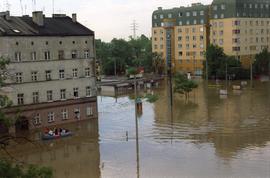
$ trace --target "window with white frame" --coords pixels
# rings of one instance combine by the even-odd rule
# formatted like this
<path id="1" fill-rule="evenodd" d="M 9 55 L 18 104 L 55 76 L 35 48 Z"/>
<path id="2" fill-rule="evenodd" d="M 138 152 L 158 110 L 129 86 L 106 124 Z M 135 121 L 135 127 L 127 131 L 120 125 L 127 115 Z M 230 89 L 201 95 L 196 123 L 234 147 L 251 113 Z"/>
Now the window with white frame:
<path id="1" fill-rule="evenodd" d="M 213 8 L 214 11 L 217 11 L 218 8 L 217 5 L 214 5 Z"/>
<path id="2" fill-rule="evenodd" d="M 67 109 L 63 109 L 61 110 L 62 120 L 68 120 L 68 110 Z"/>
<path id="3" fill-rule="evenodd" d="M 90 57 L 90 51 L 88 50 L 84 50 L 84 57 L 85 59 L 89 59 Z"/>
<path id="4" fill-rule="evenodd" d="M 72 50 L 71 54 L 71 58 L 74 59 L 78 58 L 77 57 L 77 51 L 76 50 Z"/>
<path id="5" fill-rule="evenodd" d="M 86 77 L 90 77 L 90 68 L 85 68 L 85 75 Z"/>
<path id="6" fill-rule="evenodd" d="M 193 11 L 193 16 L 197 16 L 197 11 Z"/>
<path id="7" fill-rule="evenodd" d="M 91 97 L 91 88 L 92 87 L 88 86 L 86 88 L 86 95 L 87 97 Z"/>
<path id="8" fill-rule="evenodd" d="M 55 116 L 54 112 L 49 112 L 48 115 L 48 123 L 51 123 L 55 121 Z"/>
<path id="9" fill-rule="evenodd" d="M 31 77 L 32 81 L 37 81 L 38 79 L 38 75 L 37 77 L 38 72 L 37 71 L 33 71 L 32 73 L 31 71 Z"/>
<path id="10" fill-rule="evenodd" d="M 66 89 L 61 89 L 60 92 L 60 98 L 61 100 L 65 100 L 66 98 Z"/>
<path id="11" fill-rule="evenodd" d="M 40 125 L 41 125 L 42 121 L 41 116 L 38 112 L 34 117 L 33 119 L 33 123 L 35 126 Z"/>
<path id="12" fill-rule="evenodd" d="M 44 55 L 45 60 L 50 60 L 51 59 L 50 52 L 51 51 L 46 51 L 45 50 Z"/>
<path id="13" fill-rule="evenodd" d="M 168 15 L 168 18 L 172 18 L 172 14 L 170 12 Z"/>
<path id="14" fill-rule="evenodd" d="M 18 105 L 23 105 L 24 103 L 24 94 L 19 94 L 18 93 L 17 98 Z"/>
<path id="15" fill-rule="evenodd" d="M 77 78 L 78 76 L 78 69 L 76 68 L 74 69 L 72 69 L 73 74 L 73 78 Z"/>
<path id="16" fill-rule="evenodd" d="M 15 52 L 15 61 L 17 62 L 21 62 L 22 58 L 21 57 L 21 52 Z"/>
<path id="17" fill-rule="evenodd" d="M 93 116 L 93 108 L 91 107 L 87 107 L 86 110 L 86 114 L 89 118 L 89 116 Z"/>
<path id="18" fill-rule="evenodd" d="M 221 7 L 222 10 L 225 10 L 226 8 L 225 4 L 222 4 Z"/>
<path id="19" fill-rule="evenodd" d="M 33 61 L 37 60 L 36 53 L 37 52 L 31 52 L 31 60 Z"/>
<path id="20" fill-rule="evenodd" d="M 80 119 L 80 108 L 76 108 L 74 109 L 75 119 Z"/>
<path id="21" fill-rule="evenodd" d="M 22 77 L 23 73 L 21 72 L 15 74 L 16 76 L 16 83 L 22 83 Z"/>
<path id="22" fill-rule="evenodd" d="M 59 69 L 59 77 L 60 79 L 64 79 L 65 77 L 65 72 L 62 68 L 60 71 Z"/>
<path id="23" fill-rule="evenodd" d="M 76 98 L 80 97 L 79 96 L 79 89 L 77 88 L 73 88 L 73 96 Z"/>
<path id="24" fill-rule="evenodd" d="M 160 14 L 160 19 L 163 19 L 164 18 L 163 14 Z"/>
<path id="25" fill-rule="evenodd" d="M 53 92 L 54 91 L 51 90 L 47 91 L 47 101 L 53 101 Z"/>
<path id="26" fill-rule="evenodd" d="M 203 16 L 204 15 L 204 11 L 200 11 L 200 15 Z"/>
<path id="27" fill-rule="evenodd" d="M 39 92 L 33 92 L 33 103 L 39 103 Z"/>
<path id="28" fill-rule="evenodd" d="M 186 12 L 186 16 L 189 17 L 190 16 L 190 12 Z"/>
<path id="29" fill-rule="evenodd" d="M 45 76 L 47 81 L 51 80 L 51 72 L 52 71 L 48 70 L 46 71 L 45 72 Z"/>

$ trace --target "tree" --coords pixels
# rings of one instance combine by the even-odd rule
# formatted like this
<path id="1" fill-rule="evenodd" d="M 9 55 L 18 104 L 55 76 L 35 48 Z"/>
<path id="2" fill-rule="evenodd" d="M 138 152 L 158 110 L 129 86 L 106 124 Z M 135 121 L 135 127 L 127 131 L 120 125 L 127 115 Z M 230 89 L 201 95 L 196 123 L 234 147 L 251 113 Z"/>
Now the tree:
<path id="1" fill-rule="evenodd" d="M 161 74 L 164 70 L 164 60 L 162 59 L 162 55 L 158 53 L 154 52 L 156 53 L 152 53 L 153 65 L 152 63 L 154 70 L 154 72 L 157 74 Z"/>
<path id="2" fill-rule="evenodd" d="M 174 78 L 174 92 L 181 94 L 184 94 L 186 99 L 186 101 L 189 97 L 189 93 L 193 91 L 192 90 L 198 87 L 198 84 L 192 80 L 190 80 L 184 75 L 180 73 L 176 73 L 175 77 Z"/>
<path id="3" fill-rule="evenodd" d="M 207 49 L 205 55 L 206 53 L 206 57 L 207 63 L 205 60 L 204 65 L 204 72 L 206 75 L 206 65 L 207 65 L 208 75 L 209 78 L 213 78 L 226 79 L 226 71 L 227 69 L 227 73 L 230 78 L 237 79 L 247 78 L 250 76 L 246 72 L 242 67 L 241 62 L 234 57 L 232 56 L 228 56 L 224 53 L 223 48 L 219 47 L 215 45 L 210 45 Z"/>
<path id="4" fill-rule="evenodd" d="M 258 75 L 269 75 L 270 56 L 270 54 L 267 48 L 266 47 L 263 51 L 255 56 L 256 59 L 253 66 L 254 66 L 254 73 L 256 73 Z"/>

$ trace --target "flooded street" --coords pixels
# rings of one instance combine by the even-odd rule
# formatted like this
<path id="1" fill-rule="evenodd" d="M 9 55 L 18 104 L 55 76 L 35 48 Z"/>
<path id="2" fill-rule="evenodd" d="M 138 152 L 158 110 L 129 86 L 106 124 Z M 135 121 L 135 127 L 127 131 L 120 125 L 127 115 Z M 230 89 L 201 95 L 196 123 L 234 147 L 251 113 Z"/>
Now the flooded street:
<path id="1" fill-rule="evenodd" d="M 201 82 L 198 89 L 191 93 L 188 102 L 180 95 L 174 94 L 172 113 L 170 111 L 167 88 L 165 84 L 153 92 L 159 95 L 159 100 L 153 104 L 143 101 L 143 113 L 138 117 L 139 143 L 139 150 L 136 150 L 136 136 L 134 102 L 129 95 L 116 98 L 102 96 L 98 97 L 99 113 L 99 120 L 93 120 L 65 126 L 74 131 L 75 135 L 65 139 L 47 142 L 38 141 L 33 144 L 26 142 L 10 147 L 8 152 L 18 160 L 26 162 L 51 166 L 54 170 L 55 177 L 79 178 L 94 177 L 122 177 L 126 178 L 143 177 L 192 177 L 236 177 L 251 178 L 256 177 L 263 178 L 270 177 L 270 83 L 255 83 L 255 89 L 251 90 L 248 86 L 242 90 L 242 93 L 230 91 L 227 99 L 219 96 L 219 90 L 215 88 L 208 88 L 206 84 Z M 40 139 L 38 133 L 28 136 L 36 140 Z"/>

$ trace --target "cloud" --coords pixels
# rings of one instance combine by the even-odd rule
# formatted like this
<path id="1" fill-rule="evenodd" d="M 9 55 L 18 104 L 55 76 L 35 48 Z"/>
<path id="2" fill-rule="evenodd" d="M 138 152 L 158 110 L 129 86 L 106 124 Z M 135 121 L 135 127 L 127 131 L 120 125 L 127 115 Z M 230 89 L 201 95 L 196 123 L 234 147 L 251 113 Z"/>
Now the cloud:
<path id="1" fill-rule="evenodd" d="M 200 1 L 205 4 L 209 4 L 212 0 L 188 0 L 190 1 L 182 0 L 76 0 L 78 1 L 70 0 L 54 0 L 55 4 L 55 13 L 65 13 L 69 15 L 74 12 L 78 14 L 78 20 L 83 24 L 95 31 L 96 37 L 106 41 L 110 41 L 113 37 L 120 38 L 128 38 L 132 33 L 130 26 L 134 19 L 138 24 L 138 28 L 137 35 L 144 34 L 147 36 L 151 36 L 151 17 L 152 13 L 157 7 L 170 8 L 182 6 L 186 6 L 192 3 Z M 52 0 L 36 0 L 36 10 L 45 10 L 46 16 L 50 16 L 52 13 Z M 21 10 L 19 0 L 9 0 L 11 7 L 11 13 L 17 15 L 21 15 Z M 27 5 L 27 13 L 30 14 L 33 9 L 32 0 L 22 0 L 23 6 Z M 1 2 L 5 0 L 0 0 L 0 5 L 2 5 L 2 9 L 5 9 Z"/>

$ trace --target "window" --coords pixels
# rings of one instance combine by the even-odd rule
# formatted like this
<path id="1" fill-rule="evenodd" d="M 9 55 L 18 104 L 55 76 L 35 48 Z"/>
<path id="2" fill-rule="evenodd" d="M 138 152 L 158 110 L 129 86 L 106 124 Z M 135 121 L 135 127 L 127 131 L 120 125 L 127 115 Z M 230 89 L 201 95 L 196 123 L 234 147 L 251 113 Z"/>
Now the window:
<path id="1" fill-rule="evenodd" d="M 186 41 L 189 41 L 190 40 L 189 36 L 186 36 Z"/>
<path id="2" fill-rule="evenodd" d="M 41 125 L 42 122 L 41 117 L 39 113 L 38 113 L 34 116 L 33 120 L 33 124 L 36 125 L 34 126 Z"/>
<path id="3" fill-rule="evenodd" d="M 157 15 L 152 16 L 155 18 L 153 19 L 157 19 Z"/>
<path id="4" fill-rule="evenodd" d="M 91 96 L 91 88 L 92 87 L 88 86 L 86 88 L 86 96 L 89 97 Z"/>
<path id="5" fill-rule="evenodd" d="M 190 21 L 188 19 L 186 22 L 186 25 L 190 25 Z"/>
<path id="6" fill-rule="evenodd" d="M 63 50 L 59 50 L 58 53 L 58 58 L 59 60 L 63 60 L 64 58 L 64 51 Z"/>
<path id="7" fill-rule="evenodd" d="M 217 5 L 214 5 L 213 8 L 214 11 L 218 10 L 217 9 Z"/>
<path id="8" fill-rule="evenodd" d="M 45 60 L 50 60 L 51 56 L 50 58 L 50 51 L 45 51 L 44 54 Z"/>
<path id="9" fill-rule="evenodd" d="M 62 68 L 62 70 L 59 70 L 59 77 L 60 79 L 64 79 L 65 77 L 65 72 Z"/>
<path id="10" fill-rule="evenodd" d="M 90 77 L 90 68 L 85 68 L 85 75 L 86 77 Z"/>
<path id="11" fill-rule="evenodd" d="M 84 57 L 85 59 L 89 59 L 90 55 L 89 50 L 85 50 L 84 53 Z"/>
<path id="12" fill-rule="evenodd" d="M 193 16 L 197 16 L 197 11 L 193 11 Z"/>
<path id="13" fill-rule="evenodd" d="M 179 26 L 182 26 L 182 21 L 179 21 Z"/>
<path id="14" fill-rule="evenodd" d="M 61 89 L 60 92 L 60 98 L 61 100 L 65 100 L 66 98 L 66 89 Z"/>
<path id="15" fill-rule="evenodd" d="M 203 41 L 204 40 L 204 36 L 202 35 L 200 35 L 200 41 Z"/>
<path id="16" fill-rule="evenodd" d="M 55 117 L 54 112 L 49 112 L 48 115 L 48 123 L 51 123 L 55 121 Z"/>
<path id="17" fill-rule="evenodd" d="M 80 97 L 79 96 L 79 89 L 77 88 L 73 88 L 73 96 L 76 98 Z"/>
<path id="18" fill-rule="evenodd" d="M 201 19 L 200 22 L 202 24 L 204 24 L 204 19 Z"/>
<path id="19" fill-rule="evenodd" d="M 172 14 L 170 14 L 172 13 L 168 14 L 168 18 L 172 18 Z"/>
<path id="20" fill-rule="evenodd" d="M 225 10 L 226 7 L 225 4 L 222 4 L 221 7 L 222 10 Z"/>
<path id="21" fill-rule="evenodd" d="M 76 68 L 74 69 L 72 69 L 73 74 L 73 78 L 77 78 L 78 76 L 78 69 Z"/>
<path id="22" fill-rule="evenodd" d="M 67 109 L 63 109 L 61 110 L 62 120 L 68 120 L 68 113 Z"/>
<path id="23" fill-rule="evenodd" d="M 252 4 L 249 4 L 249 8 L 251 9 L 252 8 Z"/>
<path id="24" fill-rule="evenodd" d="M 73 50 L 71 54 L 72 59 L 76 59 L 77 57 L 77 51 L 75 50 Z"/>
<path id="25" fill-rule="evenodd" d="M 186 16 L 189 17 L 190 16 L 190 12 L 186 12 Z"/>
<path id="26" fill-rule="evenodd" d="M 181 51 L 178 52 L 179 57 L 182 57 L 183 56 L 183 52 Z"/>
<path id="27" fill-rule="evenodd" d="M 223 27 L 224 25 L 224 23 L 223 22 L 219 22 L 219 27 Z"/>
<path id="28" fill-rule="evenodd" d="M 21 60 L 21 52 L 15 52 L 15 61 L 20 62 L 21 62 L 22 58 Z"/>
<path id="29" fill-rule="evenodd" d="M 32 52 L 31 55 L 31 60 L 34 61 L 37 59 L 36 56 L 36 52 Z"/>
<path id="30" fill-rule="evenodd" d="M 184 16 L 183 15 L 183 13 L 181 12 L 177 15 L 180 17 Z"/>
<path id="31" fill-rule="evenodd" d="M 203 16 L 204 15 L 204 11 L 200 11 L 200 15 Z"/>
<path id="32" fill-rule="evenodd" d="M 49 91 L 47 91 L 47 101 L 53 101 L 53 91 L 51 90 Z"/>
<path id="33" fill-rule="evenodd" d="M 240 47 L 233 47 L 233 51 L 240 51 Z"/>
<path id="34" fill-rule="evenodd" d="M 16 73 L 16 83 L 22 83 L 22 73 L 20 72 L 21 73 Z"/>
<path id="35" fill-rule="evenodd" d="M 33 101 L 34 105 L 35 103 L 39 103 L 39 93 L 37 92 L 33 92 Z"/>
<path id="36" fill-rule="evenodd" d="M 17 98 L 18 105 L 23 105 L 24 103 L 24 94 L 19 94 L 18 93 Z"/>
<path id="37" fill-rule="evenodd" d="M 193 23 L 195 26 L 197 24 L 197 20 L 194 20 Z"/>
<path id="38" fill-rule="evenodd" d="M 222 47 L 223 43 L 223 39 L 219 39 L 219 45 L 221 45 Z"/>
<path id="39" fill-rule="evenodd" d="M 164 18 L 163 14 L 160 14 L 160 19 L 163 19 Z"/>
<path id="40" fill-rule="evenodd" d="M 37 74 L 39 74 L 35 71 L 33 72 L 31 72 L 31 77 L 32 81 L 37 81 L 38 79 Z"/>
<path id="41" fill-rule="evenodd" d="M 200 32 L 204 32 L 204 28 L 202 27 L 200 27 Z"/>
<path id="42" fill-rule="evenodd" d="M 182 36 L 178 36 L 178 41 L 182 41 Z"/>
<path id="43" fill-rule="evenodd" d="M 77 108 L 75 110 L 74 108 L 75 118 L 76 119 L 80 119 L 80 110 L 81 109 Z"/>
<path id="44" fill-rule="evenodd" d="M 91 107 L 87 107 L 86 110 L 86 114 L 89 118 L 89 116 L 93 116 L 93 108 Z"/>
<path id="45" fill-rule="evenodd" d="M 45 71 L 46 76 L 45 76 L 47 81 L 51 80 L 51 72 L 52 71 L 49 70 Z"/>
<path id="46" fill-rule="evenodd" d="M 217 13 L 216 15 L 215 13 L 214 18 L 217 19 L 218 17 Z"/>

